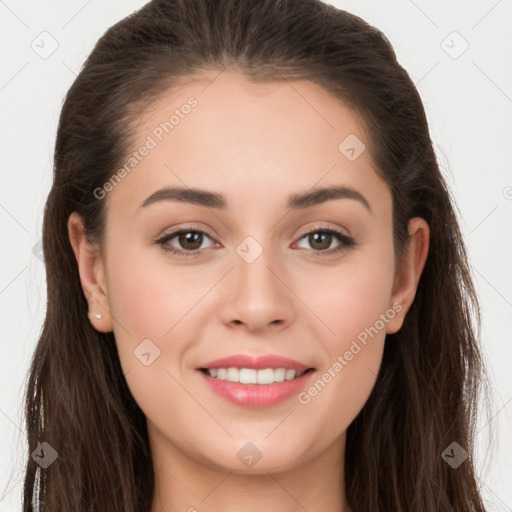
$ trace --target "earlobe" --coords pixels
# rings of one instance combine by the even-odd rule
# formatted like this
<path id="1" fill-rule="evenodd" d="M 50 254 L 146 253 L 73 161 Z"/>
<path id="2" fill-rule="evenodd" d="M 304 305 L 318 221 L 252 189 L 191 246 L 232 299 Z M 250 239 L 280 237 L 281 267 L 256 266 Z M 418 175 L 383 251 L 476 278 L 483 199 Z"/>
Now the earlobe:
<path id="1" fill-rule="evenodd" d="M 94 328 L 101 332 L 112 332 L 112 322 L 110 312 L 110 307 L 105 277 L 104 266 L 99 249 L 88 241 L 85 235 L 82 219 L 78 213 L 73 212 L 68 219 L 68 233 L 71 245 L 73 249 L 77 263 L 81 285 L 89 306 L 88 316 Z"/>
<path id="2" fill-rule="evenodd" d="M 392 295 L 390 301 L 390 308 L 397 304 L 401 305 L 401 309 L 395 308 L 398 311 L 395 317 L 387 323 L 387 334 L 393 334 L 399 330 L 402 326 L 406 315 L 414 300 L 418 284 L 426 262 L 429 248 L 430 230 L 428 223 L 422 218 L 417 217 L 410 220 L 409 225 L 409 231 L 410 239 L 407 252 L 398 264 L 393 287 Z"/>

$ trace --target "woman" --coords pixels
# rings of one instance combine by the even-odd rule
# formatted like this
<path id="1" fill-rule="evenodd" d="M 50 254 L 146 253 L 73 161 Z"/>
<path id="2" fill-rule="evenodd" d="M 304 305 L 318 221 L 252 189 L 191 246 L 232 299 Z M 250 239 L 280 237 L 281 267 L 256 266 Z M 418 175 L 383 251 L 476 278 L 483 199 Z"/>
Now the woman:
<path id="1" fill-rule="evenodd" d="M 359 18 L 316 0 L 222 0 L 155 0 L 109 29 L 97 44 L 68 93 L 61 114 L 55 150 L 55 176 L 44 214 L 43 241 L 48 287 L 47 317 L 33 360 L 25 399 L 30 453 L 25 482 L 24 510 L 52 510 L 148 512 L 261 510 L 284 511 L 484 511 L 472 461 L 474 416 L 485 374 L 477 341 L 478 305 L 453 204 L 436 161 L 420 96 L 384 35 Z"/>

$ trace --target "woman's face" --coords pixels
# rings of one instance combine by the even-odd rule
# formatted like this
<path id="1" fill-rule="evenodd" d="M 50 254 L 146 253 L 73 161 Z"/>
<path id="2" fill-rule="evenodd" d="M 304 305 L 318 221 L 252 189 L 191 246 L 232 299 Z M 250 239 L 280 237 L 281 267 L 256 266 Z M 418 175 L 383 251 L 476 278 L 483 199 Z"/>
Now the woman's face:
<path id="1" fill-rule="evenodd" d="M 297 466 L 334 447 L 342 451 L 345 431 L 367 401 L 379 371 L 386 333 L 398 331 L 413 296 L 417 278 L 412 265 L 395 266 L 392 237 L 392 198 L 389 189 L 372 168 L 366 138 L 353 113 L 318 86 L 306 81 L 253 84 L 239 74 L 225 72 L 219 76 L 211 75 L 166 95 L 139 121 L 134 147 L 123 172 L 96 194 L 107 206 L 106 243 L 102 260 L 93 268 L 98 282 L 89 286 L 90 311 L 103 314 L 103 319 L 90 319 L 99 331 L 113 330 L 129 389 L 147 417 L 151 443 L 163 453 L 179 452 L 201 464 L 242 472 L 278 471 Z M 246 361 L 209 365 L 214 360 L 238 355 L 284 357 L 312 369 L 299 379 L 269 384 L 236 384 L 208 377 L 201 367 L 249 368 L 241 373 L 229 369 L 226 378 L 283 379 L 283 370 L 258 372 Z M 270 359 L 262 363 L 262 368 L 287 368 L 287 364 Z M 318 189 L 340 188 L 340 192 L 315 193 Z M 176 187 L 183 192 L 159 192 Z"/>

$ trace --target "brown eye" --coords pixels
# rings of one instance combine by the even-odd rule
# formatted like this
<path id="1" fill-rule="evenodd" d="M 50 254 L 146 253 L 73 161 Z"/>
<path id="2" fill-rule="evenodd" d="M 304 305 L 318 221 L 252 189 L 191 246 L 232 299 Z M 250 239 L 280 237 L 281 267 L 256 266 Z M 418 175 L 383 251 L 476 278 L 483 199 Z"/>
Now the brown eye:
<path id="1" fill-rule="evenodd" d="M 200 248 L 202 243 L 203 238 L 202 233 L 195 231 L 182 231 L 174 238 L 177 238 L 181 248 L 192 250 L 196 250 Z"/>
<path id="2" fill-rule="evenodd" d="M 316 256 L 327 256 L 332 254 L 342 252 L 357 244 L 354 239 L 332 228 L 317 228 L 304 234 L 298 241 L 306 240 L 309 245 L 310 253 Z M 211 237 L 203 231 L 198 229 L 189 229 L 185 228 L 173 232 L 155 241 L 165 251 L 180 256 L 199 256 L 203 248 L 203 243 L 206 237 L 213 241 Z M 339 243 L 332 248 L 333 241 L 337 239 Z M 214 242 L 214 246 L 219 244 Z"/>
<path id="3" fill-rule="evenodd" d="M 316 232 L 308 235 L 308 241 L 314 249 L 325 250 L 330 248 L 332 242 L 333 236 L 329 233 L 320 232 Z"/>
<path id="4" fill-rule="evenodd" d="M 203 243 L 206 238 L 211 239 L 208 234 L 201 230 L 195 229 L 181 229 L 164 236 L 155 242 L 165 250 L 165 251 L 182 256 L 197 256 L 203 248 Z"/>
<path id="5" fill-rule="evenodd" d="M 312 251 L 315 256 L 328 255 L 340 252 L 356 245 L 355 240 L 348 236 L 332 228 L 315 228 L 315 229 L 304 234 L 299 241 L 306 240 Z M 333 241 L 337 239 L 339 244 L 333 248 L 332 247 Z M 309 247 L 303 247 L 307 249 Z"/>

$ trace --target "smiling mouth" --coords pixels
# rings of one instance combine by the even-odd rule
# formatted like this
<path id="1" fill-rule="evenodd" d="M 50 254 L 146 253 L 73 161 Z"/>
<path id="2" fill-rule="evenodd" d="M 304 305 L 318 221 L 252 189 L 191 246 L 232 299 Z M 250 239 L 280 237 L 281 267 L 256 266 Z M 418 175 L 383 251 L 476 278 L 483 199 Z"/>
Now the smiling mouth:
<path id="1" fill-rule="evenodd" d="M 251 368 L 240 368 L 230 367 L 228 368 L 199 368 L 200 371 L 218 380 L 226 381 L 235 383 L 246 384 L 258 384 L 265 385 L 288 381 L 297 379 L 308 373 L 314 371 L 314 368 L 309 368 L 303 371 L 299 371 L 291 369 L 279 368 L 269 368 L 256 370 Z"/>

